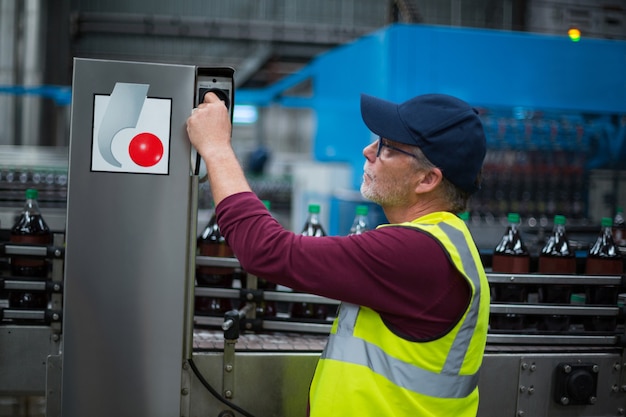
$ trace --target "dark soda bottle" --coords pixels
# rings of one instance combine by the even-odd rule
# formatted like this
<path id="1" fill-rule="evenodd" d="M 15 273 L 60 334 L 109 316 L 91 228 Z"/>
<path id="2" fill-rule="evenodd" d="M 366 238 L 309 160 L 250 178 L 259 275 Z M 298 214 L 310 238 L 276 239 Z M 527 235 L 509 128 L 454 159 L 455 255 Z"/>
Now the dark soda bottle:
<path id="1" fill-rule="evenodd" d="M 350 235 L 358 235 L 363 233 L 369 230 L 369 222 L 367 217 L 369 211 L 368 206 L 364 205 L 358 205 L 355 210 L 355 216 L 353 222 L 349 232 Z"/>
<path id="2" fill-rule="evenodd" d="M 555 215 L 554 220 L 554 227 L 539 255 L 538 272 L 544 274 L 576 274 L 576 263 L 575 254 L 572 249 L 565 229 L 566 219 L 564 215 Z M 539 301 L 543 303 L 566 304 L 570 304 L 572 289 L 570 285 L 552 284 L 539 286 Z M 539 330 L 562 331 L 567 331 L 569 328 L 570 320 L 569 316 L 563 315 L 548 315 L 539 320 L 538 326 Z"/>
<path id="3" fill-rule="evenodd" d="M 304 225 L 301 232 L 301 235 L 306 236 L 310 236 L 319 237 L 326 236 L 326 232 L 321 223 L 320 218 L 320 205 L 316 204 L 309 204 L 308 209 L 308 215 Z"/>
<path id="4" fill-rule="evenodd" d="M 18 244 L 48 245 L 52 244 L 52 234 L 40 211 L 38 203 L 38 191 L 34 189 L 27 189 L 25 193 L 26 200 L 22 212 L 10 232 L 10 242 Z M 21 279 L 44 280 L 48 277 L 48 262 L 43 258 L 35 258 L 19 256 L 12 256 L 10 260 L 11 274 Z M 10 308 L 35 309 L 46 309 L 48 304 L 48 297 L 45 292 L 31 291 L 13 291 L 8 294 Z"/>
<path id="5" fill-rule="evenodd" d="M 492 259 L 492 271 L 498 273 L 529 273 L 530 267 L 530 255 L 522 239 L 521 234 L 519 229 L 520 217 L 518 213 L 509 213 L 507 217 L 508 225 L 505 232 L 497 246 L 495 247 Z M 521 303 L 526 301 L 528 296 L 527 287 L 523 285 L 505 284 L 494 284 L 494 301 L 505 303 Z M 525 327 L 525 316 L 518 314 L 509 313 L 504 315 L 492 314 L 491 328 L 496 329 L 521 330 Z"/>
<path id="6" fill-rule="evenodd" d="M 612 229 L 613 237 L 614 241 L 617 246 L 626 246 L 626 222 L 624 218 L 623 209 L 622 207 L 617 207 L 615 216 L 614 216 Z"/>
<path id="7" fill-rule="evenodd" d="M 520 217 L 518 213 L 509 213 L 507 217 L 508 225 L 505 232 L 497 246 L 495 247 L 492 262 L 492 272 L 515 273 L 529 273 L 530 269 L 530 255 L 522 239 L 519 227 L 520 221 Z"/>
<path id="8" fill-rule="evenodd" d="M 593 275 L 621 275 L 623 272 L 623 260 L 620 252 L 613 238 L 612 229 L 613 222 L 611 218 L 606 217 L 601 219 L 601 229 L 595 242 L 589 249 L 586 262 L 586 274 Z"/>
<path id="9" fill-rule="evenodd" d="M 233 250 L 229 247 L 221 233 L 217 224 L 215 211 L 197 241 L 198 253 L 201 256 L 218 257 L 234 257 Z M 196 286 L 203 287 L 232 288 L 236 272 L 234 268 L 230 267 L 213 266 L 199 265 L 196 270 Z M 223 316 L 224 313 L 234 308 L 232 300 L 227 298 L 195 296 L 195 313 L 204 315 Z"/>
<path id="10" fill-rule="evenodd" d="M 316 304 L 304 302 L 293 302 L 290 309 L 290 314 L 291 318 L 300 318 L 326 320 L 328 313 L 328 309 L 326 305 L 322 304 Z M 300 235 L 306 236 L 321 237 L 326 236 L 326 233 L 320 221 L 320 205 L 316 204 L 308 204 L 308 215 Z"/>
<path id="11" fill-rule="evenodd" d="M 612 230 L 613 220 L 607 217 L 601 219 L 601 229 L 595 242 L 590 248 L 587 255 L 585 272 L 589 275 L 622 275 L 624 268 L 623 260 L 619 250 L 613 239 Z M 609 305 L 616 306 L 619 292 L 617 286 L 600 286 L 590 285 L 586 287 L 585 296 L 585 300 L 586 304 L 600 305 Z M 585 330 L 610 331 L 614 331 L 616 327 L 616 317 L 612 316 L 595 316 L 589 318 L 584 321 Z"/>

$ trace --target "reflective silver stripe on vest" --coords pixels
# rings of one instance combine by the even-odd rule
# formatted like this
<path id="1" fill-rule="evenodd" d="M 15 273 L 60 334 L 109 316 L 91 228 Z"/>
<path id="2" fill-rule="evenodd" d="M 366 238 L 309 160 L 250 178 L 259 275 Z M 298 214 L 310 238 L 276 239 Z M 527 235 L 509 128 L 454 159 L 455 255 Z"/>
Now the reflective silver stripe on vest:
<path id="1" fill-rule="evenodd" d="M 445 223 L 440 223 L 440 228 L 444 231 L 459 253 L 464 271 L 473 284 L 475 289 L 469 310 L 465 319 L 461 325 L 443 368 L 443 372 L 458 373 L 460 370 L 472 339 L 474 329 L 478 320 L 480 304 L 481 282 L 476 263 L 463 233 L 459 230 Z"/>
<path id="2" fill-rule="evenodd" d="M 348 335 L 352 335 L 355 327 L 359 309 L 359 306 L 351 303 L 342 302 L 339 309 L 338 314 L 338 323 L 337 334 Z"/>
<path id="3" fill-rule="evenodd" d="M 328 343 L 324 352 L 323 359 L 331 359 L 367 367 L 375 373 L 383 376 L 389 380 L 395 385 L 417 393 L 439 398 L 464 398 L 471 394 L 478 384 L 478 374 L 463 376 L 456 374 L 445 374 L 431 372 L 389 356 L 380 348 L 361 339 L 348 335 L 333 334 L 329 338 Z"/>
<path id="4" fill-rule="evenodd" d="M 336 334 L 331 334 L 321 359 L 331 359 L 368 367 L 374 372 L 383 376 L 397 386 L 426 395 L 439 398 L 463 398 L 471 394 L 478 384 L 478 373 L 471 375 L 458 375 L 473 336 L 473 330 L 478 318 L 481 284 L 477 267 L 466 240 L 462 232 L 444 223 L 440 223 L 441 228 L 459 252 L 464 269 L 476 288 L 467 314 L 452 345 L 441 373 L 432 372 L 389 356 L 379 347 L 359 338 L 353 336 L 354 328 L 360 307 L 353 304 L 342 303 L 339 313 L 337 330 Z"/>

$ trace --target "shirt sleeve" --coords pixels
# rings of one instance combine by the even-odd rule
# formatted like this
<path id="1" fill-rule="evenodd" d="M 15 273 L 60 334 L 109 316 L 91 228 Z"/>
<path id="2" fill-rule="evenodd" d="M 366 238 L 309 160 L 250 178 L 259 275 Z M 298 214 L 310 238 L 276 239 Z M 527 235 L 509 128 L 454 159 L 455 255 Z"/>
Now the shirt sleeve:
<path id="1" fill-rule="evenodd" d="M 378 312 L 400 332 L 414 338 L 432 337 L 447 331 L 459 320 L 468 304 L 470 291 L 468 284 L 449 259 L 438 241 L 417 229 L 406 227 L 386 227 L 372 230 L 360 235 L 319 237 L 302 236 L 284 229 L 269 213 L 260 200 L 252 192 L 234 194 L 223 200 L 216 209 L 218 225 L 244 270 L 257 276 L 293 289 L 372 308 Z"/>

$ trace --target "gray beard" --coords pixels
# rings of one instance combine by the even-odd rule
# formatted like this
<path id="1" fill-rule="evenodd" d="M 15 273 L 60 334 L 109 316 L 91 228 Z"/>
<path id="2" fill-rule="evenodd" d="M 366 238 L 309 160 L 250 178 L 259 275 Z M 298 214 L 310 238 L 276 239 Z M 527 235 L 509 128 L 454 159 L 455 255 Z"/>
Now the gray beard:
<path id="1" fill-rule="evenodd" d="M 374 187 L 372 183 L 368 186 L 362 183 L 360 189 L 361 195 L 365 198 L 383 207 L 392 207 L 406 204 L 406 196 L 400 186 L 386 189 L 382 193 Z"/>

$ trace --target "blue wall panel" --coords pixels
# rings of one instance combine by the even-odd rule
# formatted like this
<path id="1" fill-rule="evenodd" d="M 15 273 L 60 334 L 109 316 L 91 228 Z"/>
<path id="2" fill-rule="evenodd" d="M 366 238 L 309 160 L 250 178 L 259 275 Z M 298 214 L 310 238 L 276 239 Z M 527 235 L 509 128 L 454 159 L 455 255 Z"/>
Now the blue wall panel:
<path id="1" fill-rule="evenodd" d="M 388 59 L 394 71 L 388 82 L 399 84 L 405 94 L 398 94 L 399 99 L 425 92 L 440 92 L 458 95 L 477 105 L 490 106 L 530 106 L 571 111 L 608 112 L 626 113 L 626 42 L 583 38 L 578 44 L 565 37 L 487 30 L 408 25 L 397 25 L 386 29 L 390 38 L 388 44 Z"/>

